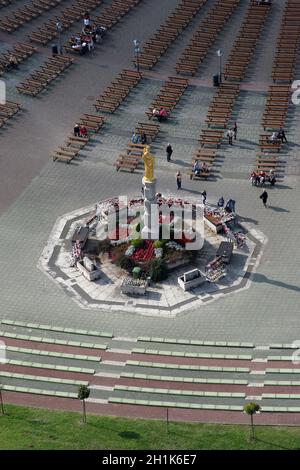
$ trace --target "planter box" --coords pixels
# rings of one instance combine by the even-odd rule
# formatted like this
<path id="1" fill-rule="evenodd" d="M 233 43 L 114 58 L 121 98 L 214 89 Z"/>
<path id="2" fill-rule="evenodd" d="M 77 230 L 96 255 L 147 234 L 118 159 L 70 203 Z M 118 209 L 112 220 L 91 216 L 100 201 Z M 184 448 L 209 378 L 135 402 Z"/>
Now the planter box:
<path id="1" fill-rule="evenodd" d="M 137 283 L 133 282 L 136 280 L 129 278 L 125 278 L 122 283 L 121 287 L 121 291 L 123 294 L 130 295 L 145 295 L 146 293 L 147 283 L 148 285 L 147 281 L 139 281 L 139 283 Z"/>
<path id="2" fill-rule="evenodd" d="M 92 270 L 91 271 L 87 270 L 81 261 L 77 261 L 76 266 L 78 270 L 84 277 L 90 281 L 93 281 L 99 279 L 101 276 L 101 271 L 96 267 Z"/>
<path id="3" fill-rule="evenodd" d="M 178 277 L 178 283 L 181 288 L 185 291 L 192 289 L 201 285 L 206 281 L 206 278 L 204 277 L 199 269 L 195 269 L 190 271 L 183 274 L 182 276 Z"/>
<path id="4" fill-rule="evenodd" d="M 186 259 L 181 259 L 174 262 L 166 261 L 166 264 L 169 270 L 172 270 L 185 265 L 189 264 L 189 261 Z"/>
<path id="5" fill-rule="evenodd" d="M 210 220 L 205 217 L 204 216 L 204 221 L 208 228 L 213 232 L 217 234 L 219 232 L 223 230 L 223 228 L 222 223 L 214 223 Z"/>

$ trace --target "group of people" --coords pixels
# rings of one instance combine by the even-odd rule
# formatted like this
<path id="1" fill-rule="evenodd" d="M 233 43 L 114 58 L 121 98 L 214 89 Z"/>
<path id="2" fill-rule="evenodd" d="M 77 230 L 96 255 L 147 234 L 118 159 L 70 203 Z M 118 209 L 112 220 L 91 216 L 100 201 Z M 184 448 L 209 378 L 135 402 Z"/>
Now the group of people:
<path id="1" fill-rule="evenodd" d="M 152 113 L 152 117 L 156 117 L 158 120 L 160 122 L 167 119 L 170 115 L 170 111 L 168 109 L 164 108 L 159 109 L 155 108 L 153 108 Z"/>
<path id="2" fill-rule="evenodd" d="M 17 58 L 12 54 L 14 53 L 10 53 L 8 59 L 7 64 L 6 62 L 5 67 L 6 71 L 10 71 L 10 70 L 18 68 L 18 62 Z"/>
<path id="3" fill-rule="evenodd" d="M 276 178 L 273 170 L 271 169 L 268 173 L 262 170 L 260 171 L 253 171 L 250 176 L 250 181 L 251 179 L 252 186 L 264 186 L 266 182 L 269 182 L 271 186 L 274 186 L 276 182 Z"/>
<path id="4" fill-rule="evenodd" d="M 145 132 L 144 131 L 140 131 L 142 132 L 140 133 L 133 132 L 131 140 L 132 143 L 136 144 L 140 143 L 143 144 L 147 144 L 147 137 Z"/>
<path id="5" fill-rule="evenodd" d="M 217 207 L 221 209 L 224 208 L 226 212 L 230 213 L 234 213 L 235 211 L 235 207 L 236 201 L 232 199 L 229 199 L 225 206 L 225 201 L 222 195 L 217 202 Z"/>
<path id="6" fill-rule="evenodd" d="M 94 49 L 96 43 L 100 42 L 106 31 L 106 27 L 95 25 L 94 26 L 88 12 L 86 12 L 83 21 L 83 26 L 81 34 L 76 35 L 71 37 L 71 47 L 74 51 L 78 51 L 82 55 Z"/>
<path id="7" fill-rule="evenodd" d="M 206 162 L 201 162 L 198 160 L 196 160 L 193 167 L 193 172 L 196 176 L 201 174 L 202 173 L 209 173 L 209 168 Z"/>
<path id="8" fill-rule="evenodd" d="M 285 141 L 286 144 L 288 142 L 286 136 L 284 129 L 282 127 L 278 130 L 273 132 L 269 139 L 269 142 L 272 143 L 276 143 L 281 141 L 282 145 Z"/>
<path id="9" fill-rule="evenodd" d="M 88 137 L 88 132 L 87 128 L 83 125 L 75 124 L 74 129 L 74 136 L 77 137 Z"/>

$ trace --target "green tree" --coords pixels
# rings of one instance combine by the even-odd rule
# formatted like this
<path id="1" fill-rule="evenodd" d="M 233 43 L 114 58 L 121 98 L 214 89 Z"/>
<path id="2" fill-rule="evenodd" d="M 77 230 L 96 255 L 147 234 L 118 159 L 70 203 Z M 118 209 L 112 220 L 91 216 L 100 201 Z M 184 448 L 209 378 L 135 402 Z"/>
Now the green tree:
<path id="1" fill-rule="evenodd" d="M 78 390 L 78 396 L 79 400 L 81 400 L 83 404 L 83 422 L 86 423 L 86 411 L 85 400 L 89 397 L 90 393 L 90 389 L 85 385 L 81 385 Z"/>
<path id="2" fill-rule="evenodd" d="M 244 407 L 244 412 L 250 416 L 251 424 L 251 436 L 254 440 L 255 438 L 255 434 L 253 417 L 256 413 L 260 412 L 261 408 L 257 403 L 253 402 L 248 402 Z"/>

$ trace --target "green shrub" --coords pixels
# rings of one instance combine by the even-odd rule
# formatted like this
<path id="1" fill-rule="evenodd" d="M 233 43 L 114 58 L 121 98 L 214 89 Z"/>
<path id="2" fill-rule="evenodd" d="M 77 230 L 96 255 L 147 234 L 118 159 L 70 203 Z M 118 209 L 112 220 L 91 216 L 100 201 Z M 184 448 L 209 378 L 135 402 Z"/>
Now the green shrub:
<path id="1" fill-rule="evenodd" d="M 125 270 L 129 272 L 132 272 L 132 270 L 135 266 L 135 265 L 134 261 L 130 258 L 124 255 L 121 255 L 117 262 L 118 266 Z"/>
<path id="2" fill-rule="evenodd" d="M 166 240 L 156 240 L 154 243 L 154 248 L 163 248 L 166 242 Z"/>
<path id="3" fill-rule="evenodd" d="M 138 239 L 135 239 L 131 241 L 131 245 L 135 247 L 136 249 L 139 248 L 143 247 L 144 243 L 144 240 L 140 238 L 136 238 Z"/>
<path id="4" fill-rule="evenodd" d="M 166 265 L 163 260 L 159 259 L 153 260 L 150 266 L 149 274 L 151 278 L 154 282 L 157 282 L 165 280 L 168 276 L 168 269 Z"/>

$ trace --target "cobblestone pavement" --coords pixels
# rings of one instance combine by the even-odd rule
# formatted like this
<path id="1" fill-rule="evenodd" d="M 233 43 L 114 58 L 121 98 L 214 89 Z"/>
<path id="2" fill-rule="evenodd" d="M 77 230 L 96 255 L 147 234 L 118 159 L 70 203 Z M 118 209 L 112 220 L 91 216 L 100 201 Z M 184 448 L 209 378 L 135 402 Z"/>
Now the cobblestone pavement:
<path id="1" fill-rule="evenodd" d="M 136 123 L 145 117 L 144 113 L 161 86 L 163 78 L 174 72 L 175 61 L 207 9 L 198 15 L 157 66 L 141 83 L 114 115 L 108 115 L 105 126 L 96 137 L 91 150 L 84 150 L 74 164 L 53 163 L 50 158 L 51 150 L 62 143 L 79 115 L 92 109 L 91 104 L 122 67 L 132 67 L 132 38 L 147 39 L 174 7 L 174 0 L 144 1 L 109 33 L 104 43 L 90 56 L 78 59 L 78 64 L 46 92 L 36 99 L 16 95 L 14 85 L 45 59 L 45 48 L 21 67 L 18 72 L 6 76 L 9 98 L 23 103 L 25 111 L 0 131 L 0 234 L 0 254 L 1 318 L 6 318 L 112 331 L 116 335 L 133 337 L 142 334 L 202 339 L 252 341 L 259 345 L 274 342 L 291 342 L 300 338 L 299 304 L 300 284 L 298 272 L 300 257 L 298 242 L 300 196 L 298 150 L 300 142 L 296 124 L 299 120 L 299 109 L 293 109 L 287 135 L 290 142 L 287 153 L 284 180 L 269 192 L 269 206 L 266 210 L 259 199 L 260 189 L 252 188 L 247 177 L 254 162 L 265 98 L 265 91 L 270 80 L 275 41 L 284 4 L 281 0 L 273 0 L 274 12 L 270 16 L 235 109 L 239 129 L 238 142 L 230 149 L 223 144 L 216 180 L 201 183 L 184 178 L 182 194 L 197 196 L 205 188 L 210 202 L 215 203 L 221 195 L 237 200 L 237 211 L 252 228 L 256 227 L 268 237 L 263 257 L 250 288 L 172 319 L 143 317 L 119 311 L 91 311 L 80 308 L 35 266 L 58 216 L 108 197 L 140 191 L 141 173 L 117 173 L 112 165 L 117 155 L 122 152 Z M 191 86 L 174 112 L 172 121 L 162 125 L 162 130 L 154 146 L 157 162 L 158 185 L 165 194 L 176 191 L 175 174 L 179 168 L 185 170 L 195 148 L 208 106 L 215 90 L 210 83 L 217 66 L 216 51 L 224 43 L 225 60 L 249 2 L 242 0 L 239 9 L 233 16 L 195 77 Z M 10 36 L 1 34 L 1 49 L 16 40 L 22 40 L 33 26 L 37 26 L 51 16 L 51 12 Z M 166 164 L 165 147 L 169 140 L 174 147 L 173 162 Z"/>

